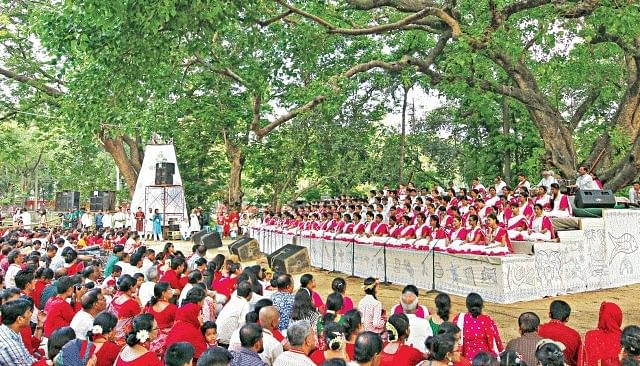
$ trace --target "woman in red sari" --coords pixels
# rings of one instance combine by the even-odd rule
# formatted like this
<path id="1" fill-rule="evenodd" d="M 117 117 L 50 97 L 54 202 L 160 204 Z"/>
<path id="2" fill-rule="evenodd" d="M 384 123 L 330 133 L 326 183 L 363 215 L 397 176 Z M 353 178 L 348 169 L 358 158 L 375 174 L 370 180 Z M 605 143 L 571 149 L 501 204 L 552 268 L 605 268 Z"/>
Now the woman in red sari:
<path id="1" fill-rule="evenodd" d="M 201 354 L 208 349 L 203 335 L 200 330 L 202 324 L 201 307 L 199 304 L 190 303 L 179 307 L 176 316 L 176 320 L 167 337 L 165 346 L 168 347 L 177 342 L 189 342 L 194 348 L 194 358 L 200 358 Z"/>
<path id="2" fill-rule="evenodd" d="M 380 366 L 414 366 L 426 358 L 424 353 L 411 346 L 404 344 L 409 335 L 409 320 L 405 314 L 393 314 L 387 321 L 386 326 L 389 342 L 383 348 L 381 353 Z"/>
<path id="3" fill-rule="evenodd" d="M 143 312 L 153 315 L 158 324 L 159 330 L 159 334 L 172 327 L 174 322 L 177 309 L 176 305 L 169 303 L 169 301 L 173 296 L 173 291 L 167 282 L 159 282 L 154 287 L 154 294 L 146 306 Z"/>
<path id="4" fill-rule="evenodd" d="M 122 347 L 120 347 L 112 341 L 115 337 L 115 329 L 117 324 L 117 320 L 116 316 L 107 311 L 103 311 L 97 315 L 93 322 L 93 326 L 87 335 L 87 339 L 90 339 L 95 347 L 94 354 L 96 358 L 96 362 L 95 366 L 113 366 Z"/>
<path id="5" fill-rule="evenodd" d="M 140 314 L 142 309 L 136 294 L 137 290 L 136 286 L 137 282 L 132 276 L 124 274 L 118 279 L 118 289 L 119 293 L 114 298 L 110 304 L 111 311 L 118 317 L 118 323 L 116 327 L 116 335 L 117 343 L 121 345 L 125 343 L 125 337 L 129 330 L 134 317 Z"/>
<path id="6" fill-rule="evenodd" d="M 578 365 L 583 366 L 616 366 L 620 365 L 619 355 L 621 348 L 621 336 L 622 332 L 621 327 L 623 316 L 622 310 L 617 304 L 605 301 L 603 301 L 600 308 L 598 326 L 596 330 L 586 331 L 585 336 L 582 357 L 578 361 Z"/>
<path id="7" fill-rule="evenodd" d="M 119 354 L 113 366 L 163 366 L 155 353 L 148 350 L 147 345 L 156 338 L 158 328 L 156 322 L 151 314 L 142 314 L 135 317 L 132 322 L 132 328 L 126 337 L 126 345 Z"/>
<path id="8" fill-rule="evenodd" d="M 467 313 L 461 313 L 453 320 L 461 330 L 462 356 L 471 360 L 480 352 L 489 352 L 495 357 L 501 353 L 504 349 L 496 324 L 489 316 L 482 313 L 483 305 L 483 300 L 481 296 L 476 293 L 470 293 L 466 299 L 466 306 L 469 312 Z"/>

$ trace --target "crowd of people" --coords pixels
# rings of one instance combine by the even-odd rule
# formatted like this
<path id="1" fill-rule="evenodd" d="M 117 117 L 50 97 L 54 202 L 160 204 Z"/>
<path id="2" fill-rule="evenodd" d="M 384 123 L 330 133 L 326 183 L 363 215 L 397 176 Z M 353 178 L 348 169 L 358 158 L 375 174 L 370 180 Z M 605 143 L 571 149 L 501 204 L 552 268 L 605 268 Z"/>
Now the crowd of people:
<path id="1" fill-rule="evenodd" d="M 450 296 L 439 293 L 431 306 L 421 303 L 418 289 L 412 285 L 405 286 L 396 305 L 386 311 L 377 297 L 379 282 L 373 278 L 363 280 L 360 298 L 347 297 L 347 282 L 338 276 L 332 280 L 330 295 L 321 297 L 313 274 L 303 274 L 297 282 L 288 273 L 274 273 L 263 265 L 244 266 L 220 253 L 210 260 L 203 245 L 193 245 L 191 254 L 185 255 L 168 242 L 159 253 L 142 245 L 127 245 L 126 239 L 115 242 L 106 261 L 79 254 L 75 232 L 53 229 L 45 233 L 6 229 L 0 237 L 0 269 L 3 288 L 1 292 L 0 365 L 181 366 L 189 365 L 208 366 L 230 365 L 237 366 L 373 365 L 522 366 L 537 364 L 544 366 L 571 366 L 636 365 L 640 356 L 640 327 L 633 326 L 622 327 L 623 313 L 619 306 L 610 302 L 602 302 L 597 327 L 583 336 L 568 326 L 572 308 L 560 299 L 551 303 L 548 322 L 541 325 L 540 316 L 526 311 L 517 319 L 521 337 L 503 343 L 498 326 L 485 310 L 482 297 L 474 292 L 466 297 L 466 312 L 453 314 Z"/>
<path id="2" fill-rule="evenodd" d="M 300 236 L 304 238 L 319 238 L 352 241 L 356 243 L 464 253 L 502 255 L 514 252 L 510 241 L 558 241 L 552 218 L 566 218 L 572 216 L 572 209 L 568 196 L 560 191 L 560 185 L 556 181 L 547 182 L 544 177 L 539 186 L 532 186 L 523 175 L 519 175 L 517 186 L 511 188 L 499 177 L 495 177 L 495 184 L 487 188 L 477 178 L 473 179 L 470 190 L 454 187 L 452 182 L 446 190 L 436 185 L 430 189 L 424 188 L 418 189 L 410 183 L 393 189 L 372 190 L 368 198 L 341 197 L 297 208 L 266 213 L 262 222 L 254 222 L 253 229 Z"/>

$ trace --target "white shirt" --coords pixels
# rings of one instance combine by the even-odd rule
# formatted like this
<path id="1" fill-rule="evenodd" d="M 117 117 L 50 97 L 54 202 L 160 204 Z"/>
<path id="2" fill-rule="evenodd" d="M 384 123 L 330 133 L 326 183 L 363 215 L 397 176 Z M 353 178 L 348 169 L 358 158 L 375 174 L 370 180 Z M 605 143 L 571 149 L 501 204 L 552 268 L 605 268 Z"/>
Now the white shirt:
<path id="1" fill-rule="evenodd" d="M 589 174 L 585 174 L 580 176 L 576 179 L 576 184 L 579 190 L 601 190 Z"/>
<path id="2" fill-rule="evenodd" d="M 629 197 L 628 197 L 630 202 L 635 204 L 639 204 L 640 202 L 640 191 L 636 192 L 634 188 L 632 186 L 629 190 Z"/>
<path id="3" fill-rule="evenodd" d="M 499 183 L 495 184 L 496 193 L 497 192 L 499 193 L 497 194 L 502 194 L 502 188 L 506 187 L 508 185 L 502 179 Z"/>
<path id="4" fill-rule="evenodd" d="M 5 280 L 5 287 L 8 288 L 16 287 L 15 281 L 15 277 L 17 273 L 21 270 L 20 266 L 14 263 L 15 264 L 10 264 L 6 272 L 4 280 Z"/>
<path id="5" fill-rule="evenodd" d="M 157 283 L 153 282 L 146 281 L 141 284 L 138 293 L 138 297 L 142 305 L 142 306 L 146 306 L 149 301 L 154 294 L 154 288 L 156 284 Z"/>
<path id="6" fill-rule="evenodd" d="M 192 289 L 193 288 L 193 284 L 187 283 L 183 288 L 181 292 L 179 298 L 177 302 L 178 306 L 181 306 L 182 304 L 182 300 L 183 302 L 186 298 L 188 291 Z"/>
<path id="7" fill-rule="evenodd" d="M 232 296 L 228 303 L 223 308 L 219 314 L 216 321 L 217 324 L 218 342 L 224 344 L 229 344 L 233 331 L 245 324 L 245 316 L 250 310 L 249 302 L 245 298 L 237 296 Z"/>
<path id="8" fill-rule="evenodd" d="M 113 221 L 113 216 L 110 214 L 104 214 L 102 220 L 103 226 L 108 228 L 113 226 L 112 219 Z"/>
<path id="9" fill-rule="evenodd" d="M 431 327 L 428 320 L 418 317 L 414 314 L 405 314 L 409 320 L 409 324 L 410 334 L 407 340 L 406 344 L 411 346 L 419 350 L 424 353 L 426 351 L 425 342 L 428 337 L 433 335 Z"/>
<path id="10" fill-rule="evenodd" d="M 549 176 L 545 178 L 542 178 L 540 182 L 539 181 L 538 186 L 545 186 L 547 189 L 547 194 L 550 194 L 551 184 L 556 183 L 557 183 L 557 181 L 554 176 Z"/>
<path id="11" fill-rule="evenodd" d="M 281 354 L 274 362 L 273 366 L 316 366 L 316 364 L 307 356 L 301 353 L 294 352 L 290 351 L 286 351 Z"/>
<path id="12" fill-rule="evenodd" d="M 82 340 L 86 340 L 86 334 L 93 326 L 94 317 L 90 314 L 83 310 L 81 310 L 75 314 L 70 324 L 70 326 L 75 332 L 77 338 Z"/>
<path id="13" fill-rule="evenodd" d="M 263 329 L 263 347 L 264 349 L 260 356 L 263 361 L 270 365 L 273 365 L 275 361 L 283 351 L 283 347 L 281 343 L 272 335 L 272 332 L 266 329 Z"/>

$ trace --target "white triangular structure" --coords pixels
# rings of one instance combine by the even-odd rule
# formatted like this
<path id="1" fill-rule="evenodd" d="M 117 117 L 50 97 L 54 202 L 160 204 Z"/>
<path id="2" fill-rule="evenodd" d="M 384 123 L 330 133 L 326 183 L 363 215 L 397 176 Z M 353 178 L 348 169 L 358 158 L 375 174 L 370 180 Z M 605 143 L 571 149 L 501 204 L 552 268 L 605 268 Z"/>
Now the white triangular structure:
<path id="1" fill-rule="evenodd" d="M 158 209 L 160 213 L 163 213 L 163 225 L 168 225 L 169 220 L 174 218 L 180 220 L 188 216 L 184 195 L 184 191 L 177 161 L 174 144 L 148 144 L 146 148 L 141 170 L 138 177 L 135 190 L 131 204 L 132 212 L 136 212 L 138 207 L 142 207 L 145 213 L 148 213 L 148 209 Z M 173 178 L 173 185 L 155 185 L 155 178 L 156 164 L 161 162 L 175 163 L 175 172 Z"/>

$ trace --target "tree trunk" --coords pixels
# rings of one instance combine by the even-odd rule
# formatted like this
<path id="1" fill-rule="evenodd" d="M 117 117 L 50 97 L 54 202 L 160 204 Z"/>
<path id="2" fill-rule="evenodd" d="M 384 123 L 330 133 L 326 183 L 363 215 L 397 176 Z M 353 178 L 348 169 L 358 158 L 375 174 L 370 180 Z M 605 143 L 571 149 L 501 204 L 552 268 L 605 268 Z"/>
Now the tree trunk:
<path id="1" fill-rule="evenodd" d="M 103 144 L 106 151 L 111 155 L 114 160 L 116 165 L 120 171 L 123 178 L 128 188 L 131 198 L 133 196 L 136 186 L 138 175 L 140 170 L 135 168 L 140 166 L 144 155 L 139 153 L 140 150 L 135 141 L 131 141 L 138 152 L 136 155 L 138 161 L 134 161 L 127 153 L 125 140 L 122 136 L 114 137 L 108 137 L 105 133 L 101 133 L 99 137 Z"/>
<path id="2" fill-rule="evenodd" d="M 503 96 L 502 99 L 502 104 L 503 126 L 503 134 L 506 138 L 510 136 L 510 118 L 509 101 L 507 97 Z M 504 176 L 504 181 L 509 182 L 511 181 L 511 153 L 509 148 L 507 146 L 504 153 L 504 168 L 503 172 Z"/>
<path id="3" fill-rule="evenodd" d="M 235 144 L 226 138 L 225 139 L 225 148 L 228 160 L 230 164 L 230 171 L 228 187 L 228 204 L 229 208 L 237 210 L 239 212 L 242 206 L 242 200 L 243 194 L 241 185 L 242 173 L 244 167 L 245 159 L 241 149 Z"/>
<path id="4" fill-rule="evenodd" d="M 406 87 L 406 85 L 403 89 L 404 92 L 403 97 L 403 101 L 401 123 L 400 150 L 400 159 L 398 173 L 398 183 L 399 185 L 403 184 L 403 180 L 405 156 L 406 131 L 406 113 L 407 105 L 408 93 L 411 87 Z"/>

